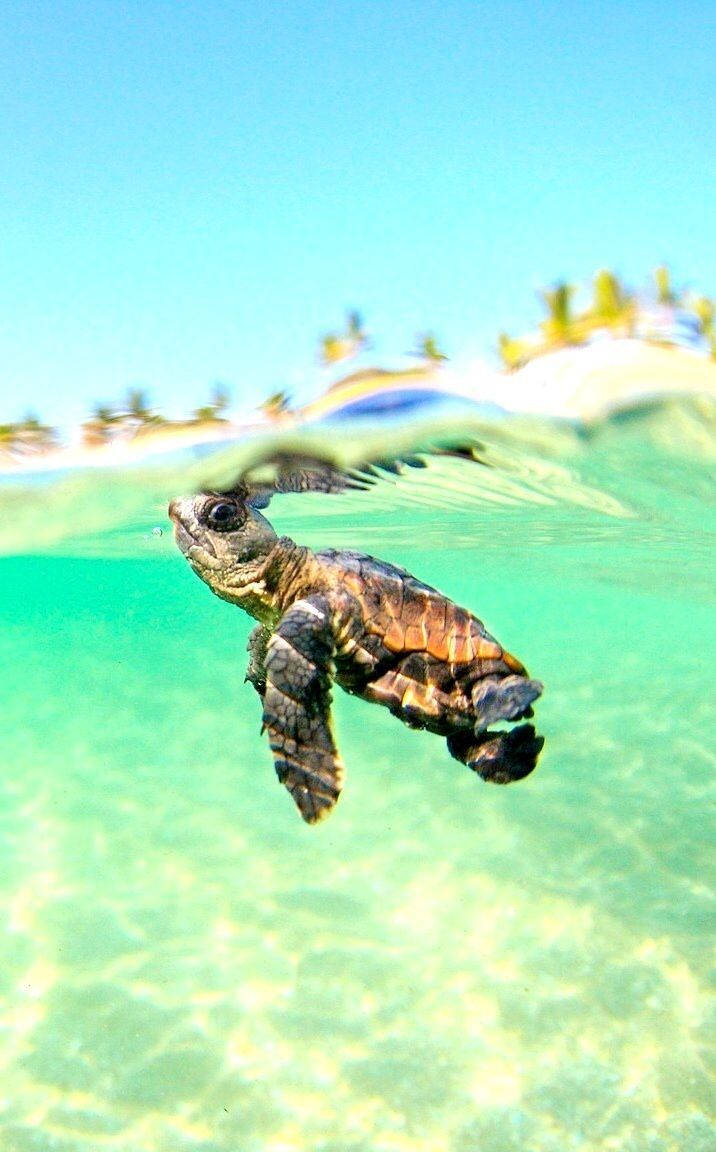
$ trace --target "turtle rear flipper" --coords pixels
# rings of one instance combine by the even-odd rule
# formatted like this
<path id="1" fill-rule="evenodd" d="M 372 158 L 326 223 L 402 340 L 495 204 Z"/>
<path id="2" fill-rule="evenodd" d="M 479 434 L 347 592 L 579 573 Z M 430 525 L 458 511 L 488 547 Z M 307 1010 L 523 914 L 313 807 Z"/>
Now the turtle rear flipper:
<path id="1" fill-rule="evenodd" d="M 337 801 L 343 782 L 343 766 L 333 740 L 330 721 L 330 672 L 334 643 L 327 602 L 319 595 L 295 602 L 282 618 L 267 645 L 265 664 L 266 683 L 264 701 L 263 724 L 268 732 L 277 776 L 291 794 L 304 820 L 313 824 L 327 816 Z"/>
<path id="2" fill-rule="evenodd" d="M 492 732 L 487 731 L 476 735 L 468 731 L 454 733 L 447 737 L 448 749 L 452 756 L 480 775 L 484 780 L 499 784 L 507 784 L 524 778 L 534 770 L 538 756 L 544 744 L 544 738 L 536 734 L 534 727 L 528 723 L 508 731 Z"/>
<path id="3" fill-rule="evenodd" d="M 511 675 L 500 678 L 493 676 L 478 680 L 473 686 L 471 695 L 475 719 L 474 726 L 476 733 L 484 731 L 493 723 L 501 720 L 512 721 L 531 715 L 530 705 L 541 695 L 544 686 L 538 681 L 529 679 L 521 675 Z"/>

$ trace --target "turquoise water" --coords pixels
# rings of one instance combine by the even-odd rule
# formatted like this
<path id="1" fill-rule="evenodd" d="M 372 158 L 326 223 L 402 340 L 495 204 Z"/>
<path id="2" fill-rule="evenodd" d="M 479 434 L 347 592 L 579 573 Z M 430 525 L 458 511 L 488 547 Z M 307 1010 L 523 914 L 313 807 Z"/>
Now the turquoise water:
<path id="1" fill-rule="evenodd" d="M 403 565 L 475 611 L 546 686 L 536 714 L 547 743 L 536 773 L 505 790 L 485 785 L 448 757 L 442 741 L 401 727 L 388 713 L 337 692 L 333 713 L 348 780 L 336 812 L 320 827 L 304 826 L 274 775 L 253 691 L 243 683 L 248 617 L 212 597 L 173 548 L 162 509 L 165 481 L 76 477 L 41 491 L 4 490 L 1 497 L 6 554 L 0 562 L 3 767 L 0 784 L 0 1147 L 7 1152 L 113 1149 L 129 1152 L 566 1152 L 703 1152 L 714 1147 L 709 1069 L 713 846 L 710 802 L 714 760 L 713 413 L 686 405 L 612 423 L 589 437 L 545 425 L 494 433 L 486 452 L 494 467 L 445 460 L 369 495 L 278 497 L 269 513 L 276 527 L 309 544 L 359 547 Z"/>

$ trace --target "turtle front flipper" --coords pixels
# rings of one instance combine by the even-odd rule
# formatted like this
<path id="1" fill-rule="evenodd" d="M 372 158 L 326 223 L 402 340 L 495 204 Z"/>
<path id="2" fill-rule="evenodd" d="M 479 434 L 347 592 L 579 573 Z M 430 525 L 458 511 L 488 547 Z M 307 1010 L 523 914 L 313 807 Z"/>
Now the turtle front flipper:
<path id="1" fill-rule="evenodd" d="M 250 682 L 262 700 L 266 690 L 266 670 L 265 666 L 267 646 L 271 633 L 264 625 L 258 624 L 250 633 L 247 645 L 247 650 L 249 654 L 249 663 L 244 682 Z"/>
<path id="2" fill-rule="evenodd" d="M 328 602 L 322 596 L 312 596 L 294 603 L 283 616 L 268 642 L 265 661 L 266 681 L 263 718 L 264 726 L 268 732 L 278 778 L 290 792 L 304 820 L 313 824 L 328 815 L 338 798 L 343 782 L 343 766 L 334 744 L 330 721 L 330 686 L 333 654 L 335 647 Z"/>

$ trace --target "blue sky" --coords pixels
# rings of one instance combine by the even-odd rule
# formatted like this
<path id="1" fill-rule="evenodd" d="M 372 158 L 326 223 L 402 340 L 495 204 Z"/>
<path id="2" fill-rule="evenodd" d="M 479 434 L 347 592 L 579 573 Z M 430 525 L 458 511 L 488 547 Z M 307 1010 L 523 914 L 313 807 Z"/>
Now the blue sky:
<path id="1" fill-rule="evenodd" d="M 716 292 L 716 69 L 716 5 L 705 3 L 479 3 L 475 0 L 220 2 L 4 1 L 0 25 L 0 421 L 34 408 L 54 423 L 82 418 L 93 400 L 118 400 L 130 386 L 143 386 L 165 411 L 176 414 L 201 402 L 216 379 L 226 382 L 242 407 L 283 386 L 302 398 L 322 384 L 315 353 L 320 334 L 341 326 L 347 308 L 359 308 L 374 339 L 375 359 L 408 349 L 418 331 L 433 330 L 458 362 L 491 352 L 500 328 L 518 332 L 538 320 L 537 287 L 561 278 L 584 280 L 599 266 L 612 266 L 638 286 L 658 262 L 668 261 L 677 282 Z"/>

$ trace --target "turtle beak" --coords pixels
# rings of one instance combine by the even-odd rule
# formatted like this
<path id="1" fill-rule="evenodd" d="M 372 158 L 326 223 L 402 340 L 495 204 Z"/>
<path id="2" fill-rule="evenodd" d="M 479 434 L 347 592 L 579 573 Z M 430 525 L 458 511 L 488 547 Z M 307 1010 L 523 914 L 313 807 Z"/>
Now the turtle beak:
<path id="1" fill-rule="evenodd" d="M 179 499 L 172 499 L 168 506 L 168 514 L 170 519 L 177 525 L 182 522 L 181 509 L 183 501 Z"/>
<path id="2" fill-rule="evenodd" d="M 186 553 L 195 542 L 193 536 L 189 530 L 188 526 L 191 522 L 190 509 L 185 506 L 191 503 L 183 499 L 172 499 L 168 507 L 168 514 L 174 525 L 174 532 L 176 541 L 182 552 Z"/>
<path id="3" fill-rule="evenodd" d="M 210 560 L 217 561 L 216 550 L 212 541 L 210 533 L 203 531 L 197 520 L 196 505 L 196 498 L 175 498 L 168 505 L 168 514 L 174 525 L 174 533 L 176 542 L 179 548 L 190 561 L 201 556 L 205 562 L 214 567 Z"/>
<path id="4" fill-rule="evenodd" d="M 168 506 L 168 515 L 175 525 L 175 529 L 183 528 L 188 531 L 191 525 L 196 522 L 194 500 L 189 498 L 176 498 L 171 500 Z"/>

